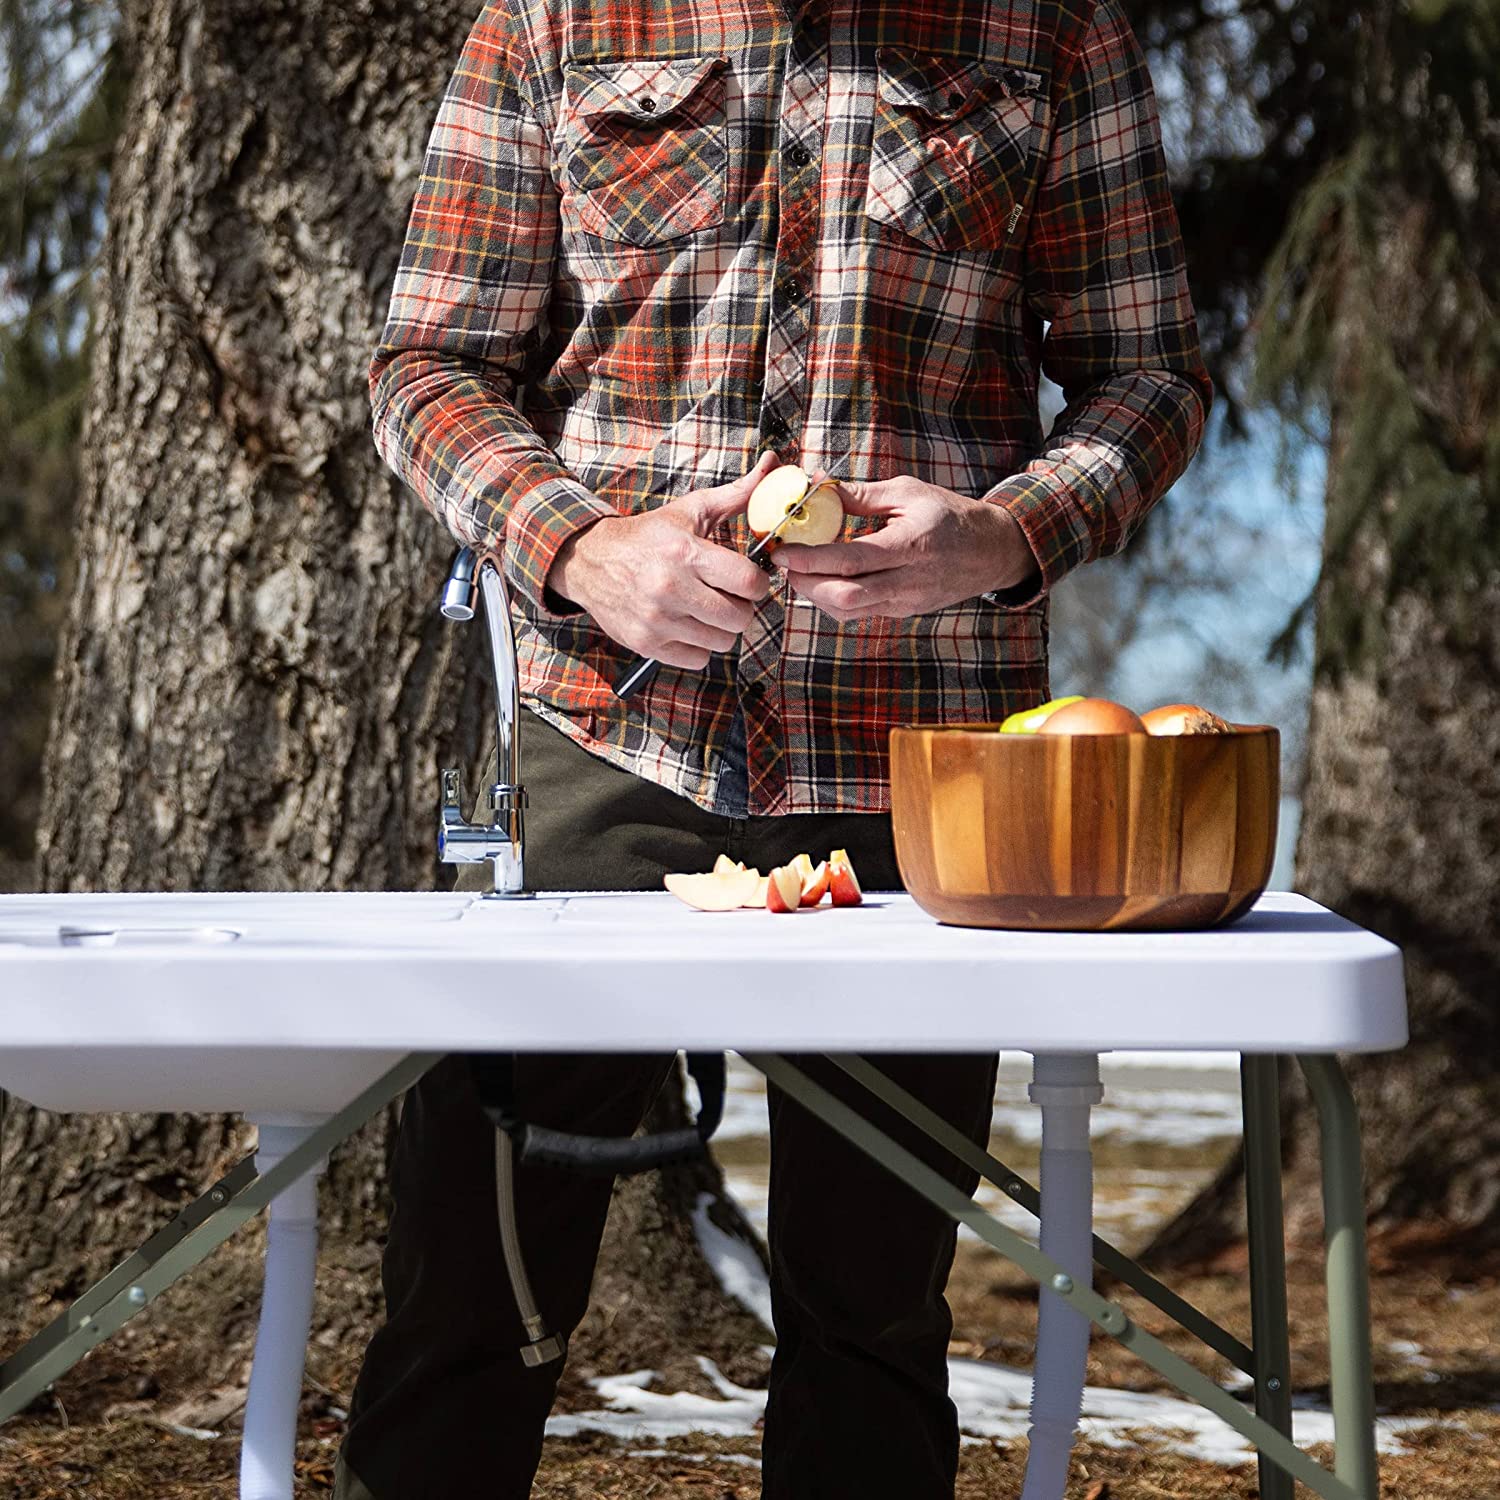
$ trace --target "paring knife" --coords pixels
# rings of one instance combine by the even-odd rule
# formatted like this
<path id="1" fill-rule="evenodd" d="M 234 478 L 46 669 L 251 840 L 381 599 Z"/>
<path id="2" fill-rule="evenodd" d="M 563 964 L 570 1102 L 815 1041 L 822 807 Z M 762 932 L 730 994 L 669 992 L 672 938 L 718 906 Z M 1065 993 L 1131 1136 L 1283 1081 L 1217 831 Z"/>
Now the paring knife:
<path id="1" fill-rule="evenodd" d="M 848 476 L 835 476 L 833 470 L 847 463 L 852 455 L 848 451 L 829 468 L 824 470 L 822 479 L 810 484 L 802 499 L 788 511 L 772 530 L 756 540 L 744 555 L 753 561 L 768 547 L 780 539 L 782 529 L 804 509 L 807 497 L 819 485 L 829 479 Z M 660 662 L 653 658 L 638 658 L 615 684 L 613 690 L 620 699 L 627 699 L 654 676 Z"/>

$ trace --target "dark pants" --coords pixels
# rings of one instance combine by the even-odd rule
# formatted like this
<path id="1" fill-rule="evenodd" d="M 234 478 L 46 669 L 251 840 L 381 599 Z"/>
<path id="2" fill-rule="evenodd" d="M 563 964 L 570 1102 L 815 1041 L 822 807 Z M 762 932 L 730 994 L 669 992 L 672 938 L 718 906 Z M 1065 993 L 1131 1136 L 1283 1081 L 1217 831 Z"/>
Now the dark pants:
<path id="1" fill-rule="evenodd" d="M 770 1500 L 952 1500 L 958 1453 L 956 1414 L 946 1394 L 946 1349 L 952 1322 L 943 1291 L 954 1253 L 956 1226 L 775 1087 L 769 1085 L 771 1295 L 777 1337 L 763 1437 L 763 1495 Z M 525 1367 L 516 1351 L 525 1340 L 504 1267 L 495 1214 L 492 1130 L 477 1105 L 463 1060 L 450 1058 L 431 1069 L 406 1097 L 392 1167 L 393 1212 L 382 1272 L 388 1319 L 371 1341 L 355 1391 L 336 1492 L 340 1500 L 524 1500 L 530 1491 L 560 1367 Z M 664 871 L 707 869 L 720 851 L 766 871 L 803 849 L 816 859 L 846 847 L 867 891 L 900 889 L 888 815 L 810 814 L 768 818 L 721 817 L 601 761 L 528 712 L 521 730 L 522 776 L 528 790 L 527 883 L 530 889 L 659 889 Z M 611 1181 L 531 1165 L 516 1171 L 518 1230 L 539 1308 L 551 1331 L 569 1335 L 584 1315 L 611 1192 Z M 531 1055 L 519 1059 L 516 1084 L 523 1119 L 588 1133 L 630 1135 L 671 1069 L 670 1056 Z M 980 1144 L 988 1139 L 997 1058 L 993 1055 L 877 1055 L 870 1060 Z M 792 1059 L 971 1194 L 978 1175 L 952 1161 L 820 1057 L 799 1054 Z M 488 865 L 465 867 L 458 889 L 485 889 L 492 876 Z"/>

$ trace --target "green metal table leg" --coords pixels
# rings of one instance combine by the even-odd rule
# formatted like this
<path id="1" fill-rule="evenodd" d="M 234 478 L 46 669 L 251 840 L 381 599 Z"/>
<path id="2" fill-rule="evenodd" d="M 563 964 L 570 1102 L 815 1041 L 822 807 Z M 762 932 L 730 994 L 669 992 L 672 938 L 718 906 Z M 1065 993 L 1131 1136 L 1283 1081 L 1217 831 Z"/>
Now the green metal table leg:
<path id="1" fill-rule="evenodd" d="M 1256 1412 L 1280 1432 L 1291 1437 L 1290 1365 L 1280 1147 L 1278 1061 L 1274 1055 L 1241 1054 L 1241 1075 L 1245 1178 L 1250 1279 L 1254 1391 Z M 1260 1500 L 1293 1500 L 1293 1479 L 1263 1454 L 1257 1454 Z"/>
<path id="2" fill-rule="evenodd" d="M 1271 1426 L 1130 1318 L 1123 1308 L 1075 1282 L 1056 1261 L 993 1217 L 934 1170 L 825 1089 L 780 1055 L 740 1051 L 741 1056 L 805 1108 L 900 1178 L 918 1194 L 960 1223 L 969 1225 L 978 1236 L 1140 1358 L 1198 1404 L 1215 1413 L 1324 1500 L 1369 1500 L 1337 1475 L 1328 1472 Z"/>
<path id="3" fill-rule="evenodd" d="M 1379 1489 L 1370 1329 L 1368 1271 L 1359 1122 L 1353 1096 L 1338 1059 L 1328 1055 L 1304 1055 L 1297 1057 L 1316 1105 L 1320 1129 L 1332 1409 L 1335 1435 L 1335 1473 L 1364 1500 L 1377 1500 Z"/>

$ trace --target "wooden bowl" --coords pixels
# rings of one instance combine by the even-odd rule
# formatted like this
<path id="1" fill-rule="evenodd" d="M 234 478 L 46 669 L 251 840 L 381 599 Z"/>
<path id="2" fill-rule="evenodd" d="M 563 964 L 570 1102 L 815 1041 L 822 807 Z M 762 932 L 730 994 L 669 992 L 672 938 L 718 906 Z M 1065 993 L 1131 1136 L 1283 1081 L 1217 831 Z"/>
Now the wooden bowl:
<path id="1" fill-rule="evenodd" d="M 941 922 L 969 926 L 1052 930 L 1197 929 L 1231 922 L 1250 908 L 1268 882 L 1275 850 L 1279 801 L 1279 732 L 1271 726 L 1233 725 L 1233 733 L 1183 736 L 1000 734 L 995 724 L 896 727 L 891 734 L 892 819 L 902 881 L 918 903 Z"/>

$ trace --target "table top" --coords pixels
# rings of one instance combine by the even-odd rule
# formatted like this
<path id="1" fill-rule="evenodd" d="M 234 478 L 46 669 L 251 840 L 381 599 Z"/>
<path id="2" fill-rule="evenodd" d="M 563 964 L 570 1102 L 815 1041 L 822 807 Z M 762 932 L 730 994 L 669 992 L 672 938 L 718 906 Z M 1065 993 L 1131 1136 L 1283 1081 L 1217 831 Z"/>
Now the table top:
<path id="1" fill-rule="evenodd" d="M 454 893 L 275 893 L 41 894 L 0 897 L 0 1056 L 39 1049 L 398 1050 L 953 1050 L 1102 1051 L 1118 1049 L 1200 1049 L 1262 1052 L 1387 1050 L 1407 1039 L 1401 958 L 1397 948 L 1299 895 L 1271 892 L 1230 928 L 1184 933 L 1035 933 L 942 926 L 903 894 L 871 894 L 859 908 L 698 913 L 665 893 L 557 893 L 515 902 Z"/>

